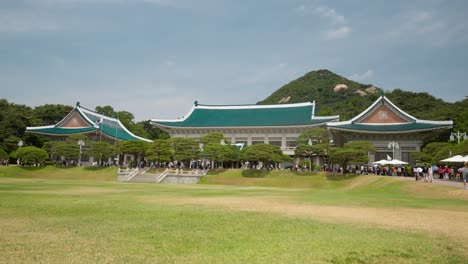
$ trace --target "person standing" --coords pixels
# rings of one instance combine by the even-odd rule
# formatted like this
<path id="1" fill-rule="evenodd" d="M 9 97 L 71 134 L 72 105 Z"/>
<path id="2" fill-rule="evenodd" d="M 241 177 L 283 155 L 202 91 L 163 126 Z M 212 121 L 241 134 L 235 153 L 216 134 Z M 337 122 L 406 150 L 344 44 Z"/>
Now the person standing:
<path id="1" fill-rule="evenodd" d="M 428 180 L 431 184 L 433 180 L 433 168 L 431 165 L 428 169 Z"/>
<path id="2" fill-rule="evenodd" d="M 464 189 L 466 189 L 466 185 L 468 180 L 468 162 L 465 162 L 464 167 L 462 171 L 463 173 L 464 185 Z"/>
<path id="3" fill-rule="evenodd" d="M 445 166 L 444 171 L 444 180 L 449 180 L 450 167 L 449 169 L 448 166 Z"/>

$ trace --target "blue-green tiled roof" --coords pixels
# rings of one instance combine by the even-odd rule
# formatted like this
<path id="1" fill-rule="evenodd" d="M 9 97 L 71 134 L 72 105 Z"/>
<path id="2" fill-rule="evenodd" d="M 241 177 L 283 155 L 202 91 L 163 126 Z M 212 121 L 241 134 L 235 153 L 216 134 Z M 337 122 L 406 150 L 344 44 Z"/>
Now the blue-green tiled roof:
<path id="1" fill-rule="evenodd" d="M 71 128 L 51 127 L 47 127 L 35 129 L 34 127 L 26 129 L 29 132 L 39 133 L 41 134 L 62 135 L 76 134 L 81 133 L 85 133 L 93 131 L 97 130 L 96 129 L 95 127 L 75 128 Z"/>
<path id="2" fill-rule="evenodd" d="M 326 125 L 332 130 L 339 130 L 354 131 L 374 133 L 388 133 L 409 132 L 425 130 L 453 128 L 453 121 L 439 121 L 421 120 L 414 117 L 405 112 L 392 103 L 389 99 L 382 95 L 368 108 L 352 119 L 348 121 L 329 123 Z M 366 115 L 370 114 L 378 108 L 382 103 L 388 106 L 390 110 L 408 122 L 404 123 L 361 123 L 362 119 L 366 117 Z"/>
<path id="3" fill-rule="evenodd" d="M 169 121 L 153 119 L 152 124 L 173 127 L 238 127 L 261 126 L 295 126 L 321 124 L 337 120 L 339 116 L 321 117 L 316 117 L 312 118 L 314 103 L 302 103 L 300 104 L 264 106 L 214 106 L 196 105 L 192 112 L 184 119 L 174 120 Z"/>
<path id="4" fill-rule="evenodd" d="M 26 130 L 27 132 L 50 135 L 66 135 L 82 133 L 87 133 L 98 130 L 112 138 L 116 138 L 120 140 L 139 140 L 150 141 L 150 140 L 139 137 L 133 134 L 129 131 L 116 119 L 101 115 L 82 107 L 77 104 L 76 108 L 60 122 L 54 126 L 36 127 L 28 127 Z M 74 112 L 78 113 L 89 126 L 84 127 L 68 128 L 61 127 L 67 119 Z M 98 124 L 98 128 L 94 126 L 100 118 L 102 122 Z"/>
<path id="5" fill-rule="evenodd" d="M 352 124 L 335 125 L 330 128 L 335 129 L 351 130 L 358 131 L 381 132 L 394 132 L 411 131 L 424 130 L 442 128 L 449 128 L 453 125 L 446 124 L 442 124 L 420 123 L 407 123 L 403 124 L 381 125 Z"/>

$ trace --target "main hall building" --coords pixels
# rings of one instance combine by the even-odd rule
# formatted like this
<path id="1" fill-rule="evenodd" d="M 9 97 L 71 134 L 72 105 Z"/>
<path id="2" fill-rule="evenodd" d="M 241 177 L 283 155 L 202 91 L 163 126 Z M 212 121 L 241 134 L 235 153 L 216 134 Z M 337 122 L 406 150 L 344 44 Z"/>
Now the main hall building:
<path id="1" fill-rule="evenodd" d="M 188 114 L 182 118 L 173 120 L 159 119 L 152 119 L 151 123 L 156 126 L 169 133 L 171 137 L 190 137 L 198 140 L 203 136 L 212 132 L 221 132 L 229 140 L 231 144 L 243 144 L 247 146 L 260 143 L 275 145 L 279 146 L 283 150 L 284 154 L 293 155 L 296 144 L 296 139 L 302 132 L 315 127 L 326 127 L 327 122 L 335 122 L 339 120 L 339 116 L 318 116 L 315 114 L 316 106 L 315 101 L 302 103 L 290 104 L 264 105 L 203 105 L 195 102 Z"/>
<path id="2" fill-rule="evenodd" d="M 323 127 L 328 129 L 332 135 L 334 144 L 341 146 L 346 142 L 357 141 L 371 141 L 376 149 L 376 153 L 369 154 L 370 162 L 386 158 L 386 155 L 412 163 L 410 152 L 419 152 L 424 139 L 432 137 L 445 130 L 453 128 L 453 121 L 438 121 L 422 120 L 412 116 L 400 109 L 383 94 L 372 105 L 351 120 L 339 122 L 339 116 L 316 116 L 316 101 L 303 103 L 291 104 L 263 105 L 201 105 L 196 102 L 187 115 L 182 118 L 170 120 L 162 119 L 152 119 L 151 123 L 165 131 L 172 137 L 189 137 L 199 140 L 202 136 L 212 132 L 221 132 L 233 143 L 241 143 L 251 145 L 261 143 L 276 145 L 282 149 L 284 154 L 293 156 L 296 144 L 295 139 L 304 131 L 316 127 Z"/>

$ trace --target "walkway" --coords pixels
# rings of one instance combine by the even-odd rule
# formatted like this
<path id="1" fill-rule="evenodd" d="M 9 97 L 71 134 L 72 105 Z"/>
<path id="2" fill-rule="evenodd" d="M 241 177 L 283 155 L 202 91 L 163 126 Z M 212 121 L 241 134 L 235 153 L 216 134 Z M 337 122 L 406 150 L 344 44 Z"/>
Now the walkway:
<path id="1" fill-rule="evenodd" d="M 457 188 L 462 188 L 463 190 L 464 186 L 463 181 L 456 181 L 452 180 L 448 181 L 438 179 L 434 179 L 432 183 L 433 184 L 444 185 Z M 396 178 L 404 180 L 415 181 L 414 177 L 394 177 Z M 417 182 L 419 182 L 423 184 L 429 184 L 431 183 L 426 183 L 422 180 L 421 180 Z"/>

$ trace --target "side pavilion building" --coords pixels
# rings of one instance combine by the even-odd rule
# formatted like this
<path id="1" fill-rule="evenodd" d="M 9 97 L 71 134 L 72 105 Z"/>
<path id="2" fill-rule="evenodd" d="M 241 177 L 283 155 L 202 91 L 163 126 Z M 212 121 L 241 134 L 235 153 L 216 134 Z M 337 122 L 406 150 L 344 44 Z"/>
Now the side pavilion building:
<path id="1" fill-rule="evenodd" d="M 70 135 L 75 134 L 84 134 L 94 141 L 106 141 L 110 143 L 114 143 L 121 140 L 142 140 L 148 142 L 152 142 L 152 141 L 135 135 L 126 128 L 118 119 L 99 114 L 93 111 L 83 107 L 82 107 L 78 101 L 75 108 L 57 124 L 48 126 L 30 127 L 26 127 L 26 132 L 37 134 L 44 135 L 54 140 L 63 140 Z"/>
<path id="2" fill-rule="evenodd" d="M 243 144 L 247 146 L 255 144 L 262 143 L 279 146 L 285 155 L 294 155 L 294 151 L 296 144 L 296 139 L 303 131 L 320 126 L 325 127 L 327 122 L 334 122 L 339 120 L 339 116 L 315 116 L 316 108 L 315 101 L 303 103 L 270 105 L 202 105 L 195 101 L 194 105 L 187 115 L 179 119 L 168 120 L 164 119 L 152 119 L 151 123 L 155 126 L 169 133 L 171 137 L 189 137 L 199 141 L 202 136 L 214 132 L 221 132 L 233 144 Z"/>
<path id="3" fill-rule="evenodd" d="M 410 157 L 410 152 L 419 152 L 424 140 L 445 130 L 453 128 L 453 121 L 438 121 L 422 120 L 412 116 L 400 109 L 383 94 L 371 106 L 352 119 L 347 121 L 328 123 L 327 126 L 334 138 L 335 144 L 342 145 L 347 142 L 354 141 L 371 141 L 376 149 L 376 153 L 370 155 L 370 163 L 379 160 L 388 158 L 387 156 L 414 164 Z"/>

